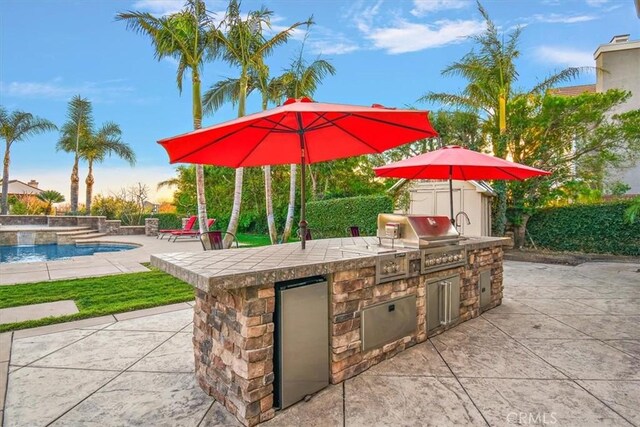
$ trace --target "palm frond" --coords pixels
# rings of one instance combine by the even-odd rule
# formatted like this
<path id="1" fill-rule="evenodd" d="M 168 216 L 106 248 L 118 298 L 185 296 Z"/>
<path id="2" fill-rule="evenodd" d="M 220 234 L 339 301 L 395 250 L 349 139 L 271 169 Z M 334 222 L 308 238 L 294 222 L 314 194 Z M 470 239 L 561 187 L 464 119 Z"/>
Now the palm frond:
<path id="1" fill-rule="evenodd" d="M 579 77 L 582 73 L 594 70 L 594 67 L 569 67 L 546 78 L 531 89 L 529 93 L 533 94 L 537 94 L 542 93 L 556 85 L 562 83 L 570 81 L 575 79 Z"/>
<path id="2" fill-rule="evenodd" d="M 204 94 L 202 99 L 203 109 L 206 114 L 208 114 L 218 110 L 226 103 L 231 102 L 234 107 L 237 103 L 240 90 L 240 79 L 236 78 L 227 78 L 217 82 L 208 89 Z"/>

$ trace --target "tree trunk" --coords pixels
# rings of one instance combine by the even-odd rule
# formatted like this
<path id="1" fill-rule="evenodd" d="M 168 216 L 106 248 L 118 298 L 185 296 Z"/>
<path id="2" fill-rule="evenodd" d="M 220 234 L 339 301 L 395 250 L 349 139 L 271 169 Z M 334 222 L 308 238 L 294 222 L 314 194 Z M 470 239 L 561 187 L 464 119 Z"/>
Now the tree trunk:
<path id="1" fill-rule="evenodd" d="M 268 230 L 270 238 L 271 244 L 277 244 L 277 233 L 275 223 L 273 210 L 272 195 L 271 166 L 263 166 L 264 173 L 265 191 L 266 210 Z"/>
<path id="2" fill-rule="evenodd" d="M 526 231 L 527 223 L 531 215 L 523 214 L 521 218 L 521 224 L 514 226 L 514 247 L 517 249 L 522 249 L 526 242 Z"/>
<path id="3" fill-rule="evenodd" d="M 7 143 L 4 157 L 3 170 L 2 190 L 1 203 L 1 215 L 8 215 L 8 192 L 9 176 L 10 154 L 10 147 L 9 143 Z"/>
<path id="4" fill-rule="evenodd" d="M 235 174 L 235 178 L 234 195 L 232 209 L 227 231 L 233 235 L 237 234 L 242 198 L 243 174 L 243 168 L 241 167 L 236 169 Z M 240 84 L 238 102 L 238 117 L 243 117 L 245 114 L 245 109 L 248 81 L 248 71 L 245 66 L 242 68 L 240 78 Z M 224 239 L 224 247 L 229 248 L 234 240 L 228 233 Z"/>
<path id="5" fill-rule="evenodd" d="M 237 168 L 235 172 L 235 178 L 234 195 L 232 209 L 227 231 L 228 233 L 237 234 L 240 212 L 242 196 L 243 174 L 244 168 Z M 229 248 L 233 242 L 233 238 L 227 234 L 224 241 L 224 247 Z"/>
<path id="6" fill-rule="evenodd" d="M 92 191 L 94 183 L 93 168 L 93 160 L 89 160 L 88 165 L 88 174 L 85 181 L 86 187 L 86 196 L 85 207 L 87 216 L 91 215 Z"/>
<path id="7" fill-rule="evenodd" d="M 282 239 L 283 243 L 286 243 L 291 235 L 294 217 L 295 208 L 296 192 L 296 186 L 297 164 L 290 164 L 290 189 L 288 209 L 287 214 L 285 226 Z"/>
<path id="8" fill-rule="evenodd" d="M 70 209 L 73 214 L 77 214 L 78 209 L 79 189 L 79 180 L 78 161 L 78 157 L 76 153 L 76 155 L 70 179 L 71 181 L 70 194 Z"/>
<path id="9" fill-rule="evenodd" d="M 206 206 L 204 167 L 200 164 L 195 164 L 196 180 L 197 206 L 197 212 L 200 234 L 208 231 L 206 226 L 208 218 Z M 200 129 L 202 120 L 202 105 L 199 73 L 197 67 L 192 70 L 192 93 L 193 115 L 193 125 L 195 130 Z"/>
<path id="10" fill-rule="evenodd" d="M 496 194 L 496 202 L 493 217 L 493 225 L 492 227 L 494 236 L 504 236 L 506 224 L 507 196 L 507 186 L 505 181 L 500 180 L 495 182 L 494 187 Z M 507 135 L 503 133 L 493 136 L 493 140 L 497 142 L 494 146 L 494 156 L 505 159 L 507 152 Z"/>

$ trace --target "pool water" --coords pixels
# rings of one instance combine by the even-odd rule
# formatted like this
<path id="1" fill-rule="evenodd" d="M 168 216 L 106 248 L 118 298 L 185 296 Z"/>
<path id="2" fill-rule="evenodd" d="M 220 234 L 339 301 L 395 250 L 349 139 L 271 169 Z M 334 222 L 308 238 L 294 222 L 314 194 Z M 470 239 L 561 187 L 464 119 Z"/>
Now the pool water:
<path id="1" fill-rule="evenodd" d="M 67 245 L 47 244 L 45 245 L 3 246 L 0 246 L 0 263 L 12 263 L 35 262 L 66 259 L 73 257 L 91 255 L 98 253 L 123 251 L 132 249 L 137 246 L 132 245 L 118 244 L 72 245 Z"/>

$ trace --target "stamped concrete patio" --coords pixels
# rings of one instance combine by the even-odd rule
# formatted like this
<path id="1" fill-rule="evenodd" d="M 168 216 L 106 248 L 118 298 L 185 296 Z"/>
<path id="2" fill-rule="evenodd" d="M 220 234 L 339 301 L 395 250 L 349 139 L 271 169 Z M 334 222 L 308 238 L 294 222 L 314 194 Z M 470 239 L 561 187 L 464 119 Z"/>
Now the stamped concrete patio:
<path id="1" fill-rule="evenodd" d="M 468 425 L 550 424 L 583 426 L 602 425 L 640 425 L 640 264 L 588 263 L 573 267 L 506 261 L 503 305 L 406 351 L 345 383 L 327 388 L 305 403 L 300 403 L 280 413 L 267 424 L 273 426 Z M 94 320 L 37 331 L 27 330 L 0 337 L 0 372 L 8 371 L 8 388 L 3 412 L 5 426 L 74 425 L 108 425 L 193 426 L 236 425 L 235 421 L 194 382 L 191 337 L 191 310 L 183 305 L 170 307 L 173 311 L 134 318 L 141 315 L 155 313 L 162 309 Z M 40 335 L 62 327 L 74 329 Z"/>

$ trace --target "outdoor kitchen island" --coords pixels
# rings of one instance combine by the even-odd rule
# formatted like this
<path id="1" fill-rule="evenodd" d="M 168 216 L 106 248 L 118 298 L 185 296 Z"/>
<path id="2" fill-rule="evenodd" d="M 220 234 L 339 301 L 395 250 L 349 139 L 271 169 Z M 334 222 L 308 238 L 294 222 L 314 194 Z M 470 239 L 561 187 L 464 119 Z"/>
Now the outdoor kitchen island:
<path id="1" fill-rule="evenodd" d="M 245 425 L 252 426 L 272 418 L 277 407 L 284 407 L 331 383 L 336 384 L 354 376 L 435 334 L 475 317 L 483 311 L 501 304 L 503 284 L 503 247 L 510 239 L 486 237 L 466 239 L 439 249 L 381 248 L 377 237 L 355 237 L 308 241 L 305 251 L 296 243 L 230 250 L 152 255 L 151 264 L 193 285 L 196 291 L 193 338 L 197 381 L 204 390 L 219 401 Z M 311 278 L 309 288 L 319 286 L 320 292 L 287 304 L 287 292 L 302 290 L 307 286 L 290 285 L 300 278 Z M 305 392 L 299 383 L 313 387 Z M 305 363 L 313 363 L 312 368 L 303 370 Z M 296 347 L 293 356 L 289 345 Z"/>

